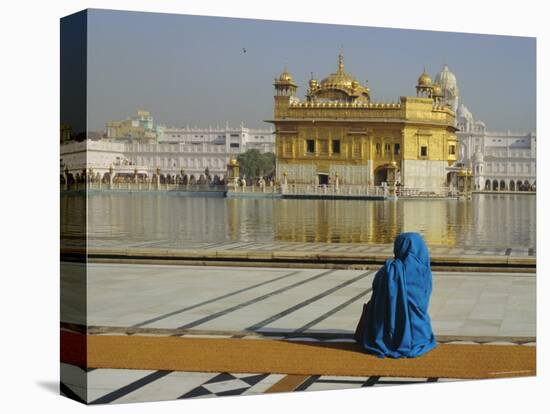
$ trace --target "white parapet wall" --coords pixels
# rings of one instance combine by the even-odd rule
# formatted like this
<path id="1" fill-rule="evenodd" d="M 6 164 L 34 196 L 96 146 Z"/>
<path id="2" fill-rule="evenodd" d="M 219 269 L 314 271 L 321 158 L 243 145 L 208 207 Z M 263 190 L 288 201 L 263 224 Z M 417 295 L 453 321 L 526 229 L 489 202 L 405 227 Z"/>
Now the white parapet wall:
<path id="1" fill-rule="evenodd" d="M 316 178 L 316 170 L 314 165 L 310 164 L 290 164 L 282 162 L 277 161 L 276 171 L 277 179 L 282 182 L 284 172 L 288 173 L 287 174 L 287 179 L 289 183 L 294 181 L 298 183 L 313 183 Z"/>
<path id="2" fill-rule="evenodd" d="M 446 184 L 446 168 L 449 164 L 445 161 L 419 160 L 405 160 L 402 162 L 401 183 L 406 186 L 413 188 L 429 188 L 444 187 Z"/>
<path id="3" fill-rule="evenodd" d="M 360 185 L 366 185 L 370 182 L 372 185 L 371 172 L 371 166 L 370 160 L 367 165 L 344 165 L 334 164 L 330 166 L 330 175 L 334 177 L 337 172 L 340 179 L 340 184 L 347 185 L 345 184 Z"/>

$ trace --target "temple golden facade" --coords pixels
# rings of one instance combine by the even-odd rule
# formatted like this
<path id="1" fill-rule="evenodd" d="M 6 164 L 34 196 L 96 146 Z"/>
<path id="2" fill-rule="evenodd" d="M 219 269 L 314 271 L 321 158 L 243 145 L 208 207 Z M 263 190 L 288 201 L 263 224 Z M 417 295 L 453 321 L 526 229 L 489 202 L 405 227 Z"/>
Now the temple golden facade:
<path id="1" fill-rule="evenodd" d="M 416 96 L 402 96 L 399 103 L 375 103 L 371 101 L 369 88 L 345 71 L 343 55 L 339 55 L 338 70 L 319 82 L 311 78 L 305 100 L 300 100 L 296 95 L 297 85 L 286 68 L 274 82 L 275 92 L 274 119 L 270 120 L 276 127 L 276 174 L 280 181 L 286 173 L 287 183 L 308 184 L 327 184 L 337 179 L 340 184 L 367 185 L 380 185 L 387 180 L 388 167 L 395 162 L 398 180 L 404 186 L 418 188 L 446 186 L 446 170 L 457 158 L 457 141 L 455 133 L 455 114 L 445 101 L 439 85 L 433 83 L 425 71 L 419 76 Z"/>

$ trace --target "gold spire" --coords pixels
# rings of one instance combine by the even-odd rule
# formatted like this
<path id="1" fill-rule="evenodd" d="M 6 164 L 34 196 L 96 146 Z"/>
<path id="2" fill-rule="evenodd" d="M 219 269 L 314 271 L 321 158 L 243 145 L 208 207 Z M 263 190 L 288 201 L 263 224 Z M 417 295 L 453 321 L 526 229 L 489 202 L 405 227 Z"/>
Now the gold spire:
<path id="1" fill-rule="evenodd" d="M 344 72 L 344 58 L 341 52 L 340 52 L 338 56 L 339 60 L 338 65 L 338 72 Z"/>

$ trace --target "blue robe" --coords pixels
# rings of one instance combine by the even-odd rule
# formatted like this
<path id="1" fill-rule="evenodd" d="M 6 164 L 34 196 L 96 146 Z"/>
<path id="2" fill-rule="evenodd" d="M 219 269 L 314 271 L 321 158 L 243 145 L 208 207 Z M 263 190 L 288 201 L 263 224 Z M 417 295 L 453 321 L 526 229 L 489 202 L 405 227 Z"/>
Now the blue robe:
<path id="1" fill-rule="evenodd" d="M 432 278 L 428 248 L 419 233 L 401 233 L 394 242 L 394 259 L 388 259 L 385 264 L 376 274 L 373 282 L 371 299 L 363 308 L 363 312 L 355 333 L 355 338 L 366 352 L 382 357 L 400 358 L 421 356 L 437 346 L 432 330 L 430 318 L 428 313 L 429 301 L 432 289 Z"/>

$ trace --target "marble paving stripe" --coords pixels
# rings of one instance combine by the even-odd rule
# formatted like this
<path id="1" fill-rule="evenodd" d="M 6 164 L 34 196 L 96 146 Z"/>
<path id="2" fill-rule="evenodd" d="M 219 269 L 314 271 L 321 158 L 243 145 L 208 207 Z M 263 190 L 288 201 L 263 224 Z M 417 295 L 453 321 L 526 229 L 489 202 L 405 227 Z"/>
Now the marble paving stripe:
<path id="1" fill-rule="evenodd" d="M 219 242 L 209 243 L 203 247 L 206 249 L 210 249 L 214 247 L 217 247 L 227 245 L 227 241 L 221 241 Z"/>
<path id="2" fill-rule="evenodd" d="M 230 242 L 225 241 L 219 246 L 218 246 L 216 250 L 225 250 L 240 246 L 243 243 L 241 242 L 236 241 Z"/>
<path id="3" fill-rule="evenodd" d="M 377 383 L 380 378 L 379 376 L 370 376 L 366 382 L 361 386 L 365 387 L 368 387 L 373 386 Z"/>
<path id="4" fill-rule="evenodd" d="M 149 374 L 142 378 L 118 389 L 107 394 L 91 402 L 90 404 L 103 404 L 110 403 L 146 385 L 171 373 L 172 371 L 160 370 Z"/>
<path id="5" fill-rule="evenodd" d="M 240 244 L 234 247 L 230 247 L 225 249 L 226 250 L 236 250 L 246 248 L 246 247 L 258 245 L 258 243 L 256 242 L 253 242 L 249 243 L 238 243 Z"/>
<path id="6" fill-rule="evenodd" d="M 336 252 L 346 251 L 349 247 L 347 246 L 339 246 L 341 247 L 336 247 L 331 250 L 331 251 Z"/>
<path id="7" fill-rule="evenodd" d="M 239 294 L 244 292 L 250 290 L 293 276 L 301 272 L 299 271 L 294 271 L 284 275 L 240 289 L 193 305 L 177 310 L 171 312 L 145 321 L 131 326 L 134 327 L 141 327 L 148 324 L 153 323 L 158 321 L 196 308 L 205 305 Z"/>
<path id="8" fill-rule="evenodd" d="M 369 275 L 375 272 L 373 271 L 369 271 L 361 274 L 355 277 L 335 286 L 297 304 L 292 306 L 253 325 L 246 328 L 246 330 L 255 331 L 291 313 L 325 297 L 359 280 L 364 278 Z"/>
<path id="9" fill-rule="evenodd" d="M 350 305 L 352 303 L 366 296 L 370 292 L 372 291 L 372 288 L 368 288 L 339 305 L 299 328 L 294 331 L 296 333 L 301 333 L 315 325 L 316 325 L 329 317 Z"/>
<path id="10" fill-rule="evenodd" d="M 296 387 L 294 391 L 302 391 L 307 390 L 307 388 L 317 381 L 320 377 L 320 375 L 314 375 L 312 376 L 311 376 L 306 380 Z"/>
<path id="11" fill-rule="evenodd" d="M 265 294 L 242 303 L 204 317 L 179 327 L 176 329 L 189 329 L 225 315 L 245 307 L 261 301 L 299 286 L 318 279 L 336 271 L 334 270 L 330 270 L 321 273 L 314 276 L 286 286 L 269 293 Z"/>

